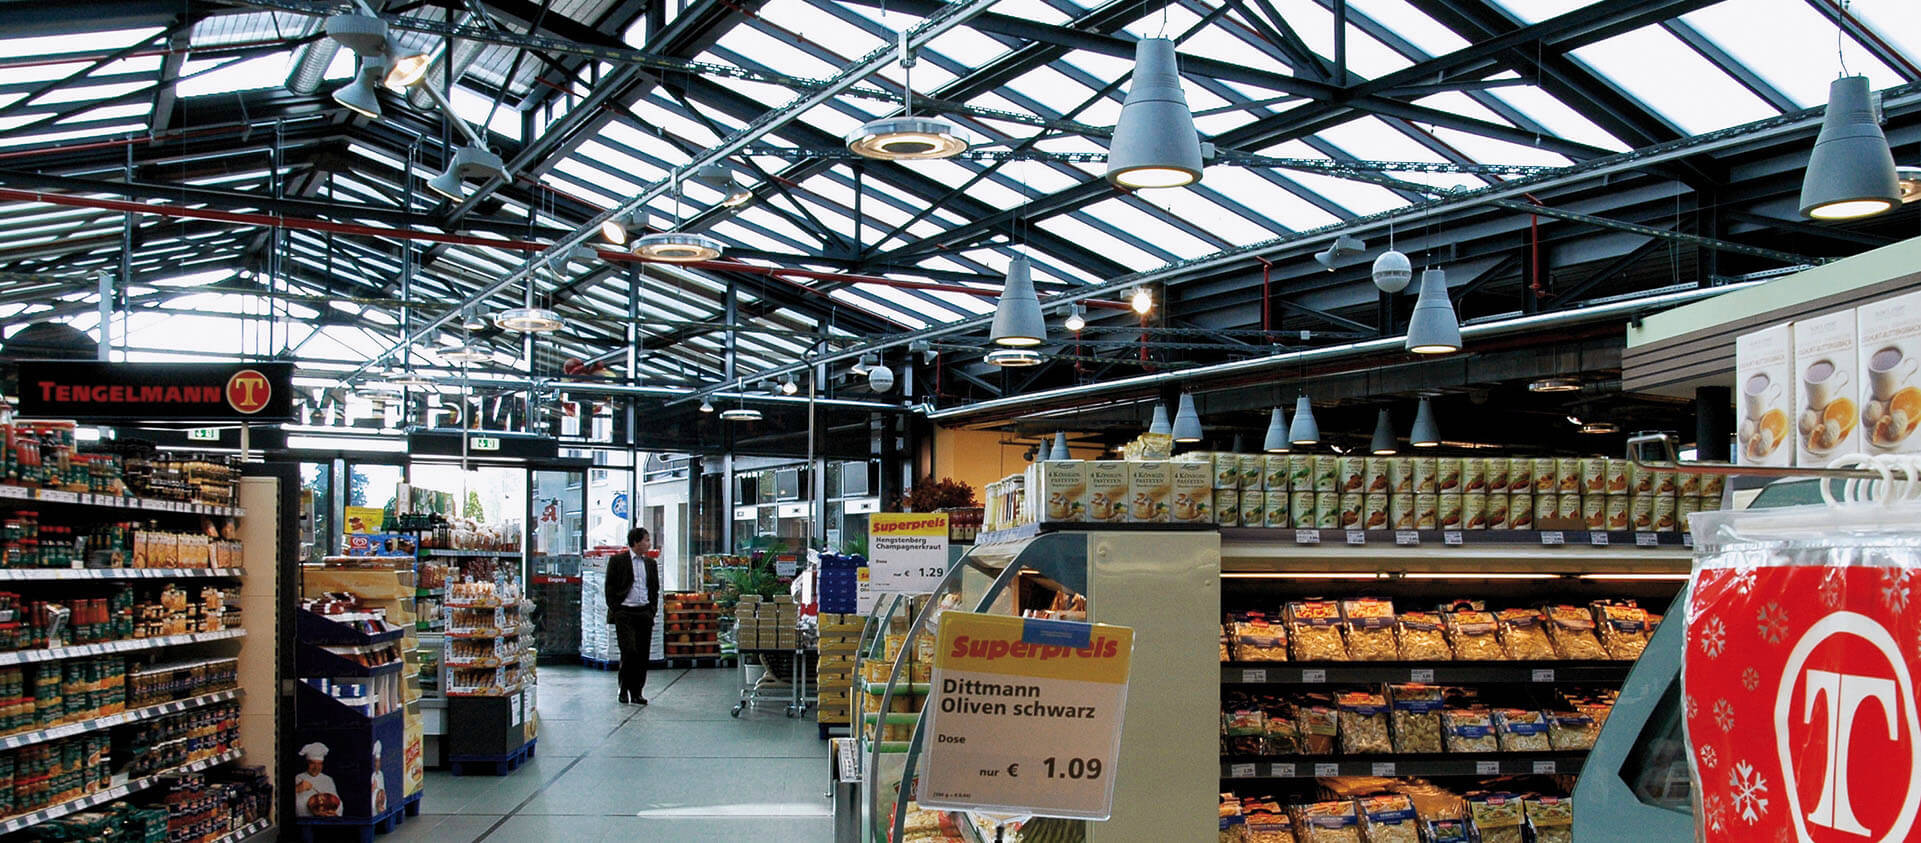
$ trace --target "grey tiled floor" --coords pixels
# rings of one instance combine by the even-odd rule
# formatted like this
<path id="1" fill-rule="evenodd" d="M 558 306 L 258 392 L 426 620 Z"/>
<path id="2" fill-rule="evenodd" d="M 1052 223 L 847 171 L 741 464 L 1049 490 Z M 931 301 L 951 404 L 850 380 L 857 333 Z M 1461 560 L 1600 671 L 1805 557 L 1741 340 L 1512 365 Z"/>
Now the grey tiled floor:
<path id="1" fill-rule="evenodd" d="M 429 770 L 420 817 L 411 818 L 394 833 L 377 837 L 375 843 L 567 843 L 605 841 L 808 843 L 832 840 L 825 743 L 819 740 L 813 718 L 787 719 L 778 706 L 746 711 L 738 721 L 728 715 L 738 692 L 735 669 L 662 670 L 649 675 L 647 707 L 618 705 L 615 674 L 576 667 L 541 667 L 538 705 L 541 723 L 537 758 L 506 777 L 459 777 Z"/>

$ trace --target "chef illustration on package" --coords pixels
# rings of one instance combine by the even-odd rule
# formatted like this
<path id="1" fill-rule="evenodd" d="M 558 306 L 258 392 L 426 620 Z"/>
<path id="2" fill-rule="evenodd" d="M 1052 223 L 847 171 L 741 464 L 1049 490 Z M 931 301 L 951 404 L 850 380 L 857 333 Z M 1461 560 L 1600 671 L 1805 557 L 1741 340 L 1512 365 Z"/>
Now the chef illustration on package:
<path id="1" fill-rule="evenodd" d="M 387 793 L 385 784 L 383 780 L 382 757 L 382 743 L 375 740 L 372 745 L 371 802 L 373 814 L 378 815 L 384 813 L 387 807 Z"/>
<path id="2" fill-rule="evenodd" d="M 306 770 L 295 776 L 294 792 L 296 817 L 334 817 L 340 814 L 341 802 L 337 788 L 332 777 L 324 772 L 324 761 L 330 750 L 324 743 L 308 743 L 299 750 L 299 755 L 306 760 Z"/>

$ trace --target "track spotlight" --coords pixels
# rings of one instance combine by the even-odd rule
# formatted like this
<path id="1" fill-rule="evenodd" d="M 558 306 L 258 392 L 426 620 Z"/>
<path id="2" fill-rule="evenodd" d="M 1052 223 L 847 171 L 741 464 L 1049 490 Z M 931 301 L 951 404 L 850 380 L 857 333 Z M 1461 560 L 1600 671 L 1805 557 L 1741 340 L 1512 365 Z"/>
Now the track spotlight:
<path id="1" fill-rule="evenodd" d="M 693 176 L 694 180 L 720 193 L 722 197 L 718 203 L 722 207 L 737 207 L 745 204 L 752 199 L 751 191 L 736 182 L 732 173 L 725 165 L 716 163 L 701 166 Z"/>
<path id="2" fill-rule="evenodd" d="M 1067 331 L 1077 333 L 1085 329 L 1086 325 L 1084 304 L 1075 303 L 1070 305 L 1069 313 L 1064 322 L 1064 326 Z"/>
<path id="3" fill-rule="evenodd" d="M 1365 250 L 1365 244 L 1363 240 L 1349 235 L 1339 235 L 1334 242 L 1327 249 L 1315 254 L 1315 259 L 1329 271 L 1333 271 L 1338 263 L 1344 262 L 1348 258 L 1361 253 Z"/>
<path id="4" fill-rule="evenodd" d="M 465 181 L 472 179 L 483 181 L 494 178 L 505 178 L 506 174 L 504 164 L 498 155 L 486 148 L 474 145 L 466 145 L 455 150 L 446 171 L 429 180 L 428 185 L 434 192 L 452 201 L 459 201 L 465 197 Z"/>
<path id="5" fill-rule="evenodd" d="M 377 82 L 386 72 L 384 60 L 373 58 L 363 58 L 356 74 L 348 83 L 334 90 L 331 97 L 339 104 L 367 119 L 379 119 L 382 115 L 377 92 Z"/>

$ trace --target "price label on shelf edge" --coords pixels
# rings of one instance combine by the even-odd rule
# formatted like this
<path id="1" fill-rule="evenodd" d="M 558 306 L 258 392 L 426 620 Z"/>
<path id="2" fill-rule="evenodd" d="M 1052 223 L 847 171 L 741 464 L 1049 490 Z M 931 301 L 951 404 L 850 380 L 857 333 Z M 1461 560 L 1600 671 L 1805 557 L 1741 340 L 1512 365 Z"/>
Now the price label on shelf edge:
<path id="1" fill-rule="evenodd" d="M 1490 761 L 1484 760 L 1475 762 L 1475 775 L 1499 775 L 1501 771 L 1499 761 Z"/>
<path id="2" fill-rule="evenodd" d="M 1430 684 L 1434 682 L 1434 670 L 1431 668 L 1416 668 L 1410 669 L 1409 682 L 1419 684 Z"/>
<path id="3" fill-rule="evenodd" d="M 1533 669 L 1531 672 L 1531 681 L 1537 683 L 1552 683 L 1556 681 L 1556 677 L 1554 669 Z"/>
<path id="4" fill-rule="evenodd" d="M 1542 531 L 1539 535 L 1541 544 L 1545 546 L 1557 546 L 1565 544 L 1565 534 L 1561 531 Z"/>
<path id="5" fill-rule="evenodd" d="M 1378 777 L 1393 777 L 1397 775 L 1396 770 L 1396 764 L 1393 762 L 1374 762 L 1371 766 L 1371 775 Z"/>
<path id="6" fill-rule="evenodd" d="M 1658 534 L 1650 532 L 1638 532 L 1634 534 L 1637 547 L 1653 547 L 1658 546 Z"/>
<path id="7" fill-rule="evenodd" d="M 1229 778 L 1253 778 L 1257 776 L 1257 765 L 1250 763 L 1242 763 L 1230 765 Z"/>
<path id="8" fill-rule="evenodd" d="M 1346 530 L 1346 544 L 1353 546 L 1366 545 L 1366 535 L 1365 531 L 1359 530 Z"/>
<path id="9" fill-rule="evenodd" d="M 1295 778 L 1297 775 L 1295 763 L 1275 763 L 1270 765 L 1270 777 L 1279 778 Z"/>
<path id="10" fill-rule="evenodd" d="M 1306 545 L 1315 545 L 1319 544 L 1321 538 L 1318 530 L 1313 530 L 1297 529 L 1295 532 L 1295 540 L 1297 544 Z"/>
<path id="11" fill-rule="evenodd" d="M 1444 531 L 1443 536 L 1444 545 L 1453 546 L 1460 546 L 1464 544 L 1464 537 L 1462 531 Z"/>
<path id="12" fill-rule="evenodd" d="M 1326 683 L 1326 671 L 1323 669 L 1302 669 L 1302 682 L 1311 684 Z"/>
<path id="13" fill-rule="evenodd" d="M 1094 819 L 1110 817 L 1132 652 L 1133 630 L 1126 627 L 948 611 L 941 616 L 931 687 L 925 709 L 927 739 L 916 795 L 924 807 Z M 1231 774 L 1255 776 L 1255 765 L 1234 765 Z"/>
<path id="14" fill-rule="evenodd" d="M 1245 669 L 1242 673 L 1242 682 L 1248 684 L 1259 684 L 1267 682 L 1267 673 L 1265 669 Z"/>
<path id="15" fill-rule="evenodd" d="M 1555 775 L 1557 772 L 1557 763 L 1552 760 L 1538 760 L 1533 762 L 1532 767 L 1532 772 L 1537 775 Z"/>
<path id="16" fill-rule="evenodd" d="M 1594 531 L 1589 534 L 1589 543 L 1593 546 L 1609 546 L 1610 542 L 1610 538 L 1609 534 L 1603 531 Z"/>
<path id="17" fill-rule="evenodd" d="M 1408 530 L 1400 530 L 1395 532 L 1395 540 L 1397 545 L 1402 546 L 1416 546 L 1420 544 L 1420 539 L 1418 531 Z"/>
<path id="18" fill-rule="evenodd" d="M 1318 762 L 1314 764 L 1314 773 L 1317 778 L 1337 777 L 1341 775 L 1339 763 L 1334 763 Z"/>

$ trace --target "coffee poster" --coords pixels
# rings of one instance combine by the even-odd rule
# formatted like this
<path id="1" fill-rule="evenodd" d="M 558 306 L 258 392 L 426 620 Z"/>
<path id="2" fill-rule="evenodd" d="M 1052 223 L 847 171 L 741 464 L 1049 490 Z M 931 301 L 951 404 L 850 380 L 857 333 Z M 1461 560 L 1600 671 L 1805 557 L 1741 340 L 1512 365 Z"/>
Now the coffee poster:
<path id="1" fill-rule="evenodd" d="M 1736 339 L 1737 450 L 1736 462 L 1743 465 L 1788 466 L 1792 464 L 1795 449 L 1792 441 L 1795 393 L 1792 388 L 1793 334 L 1792 326 L 1784 324 L 1741 336 Z"/>
<path id="2" fill-rule="evenodd" d="M 1917 425 L 1921 425 L 1921 380 L 1915 376 L 1921 364 L 1921 293 L 1913 293 L 1861 306 L 1857 311 L 1858 334 L 1857 361 L 1860 379 L 1862 450 L 1871 455 L 1921 452 L 1921 437 L 1915 436 Z"/>
<path id="3" fill-rule="evenodd" d="M 1795 322 L 1794 389 L 1799 391 L 1796 433 L 1796 465 L 1819 467 L 1840 456 L 1860 452 L 1860 408 L 1858 394 L 1860 380 L 1856 375 L 1856 312 L 1849 310 Z"/>

